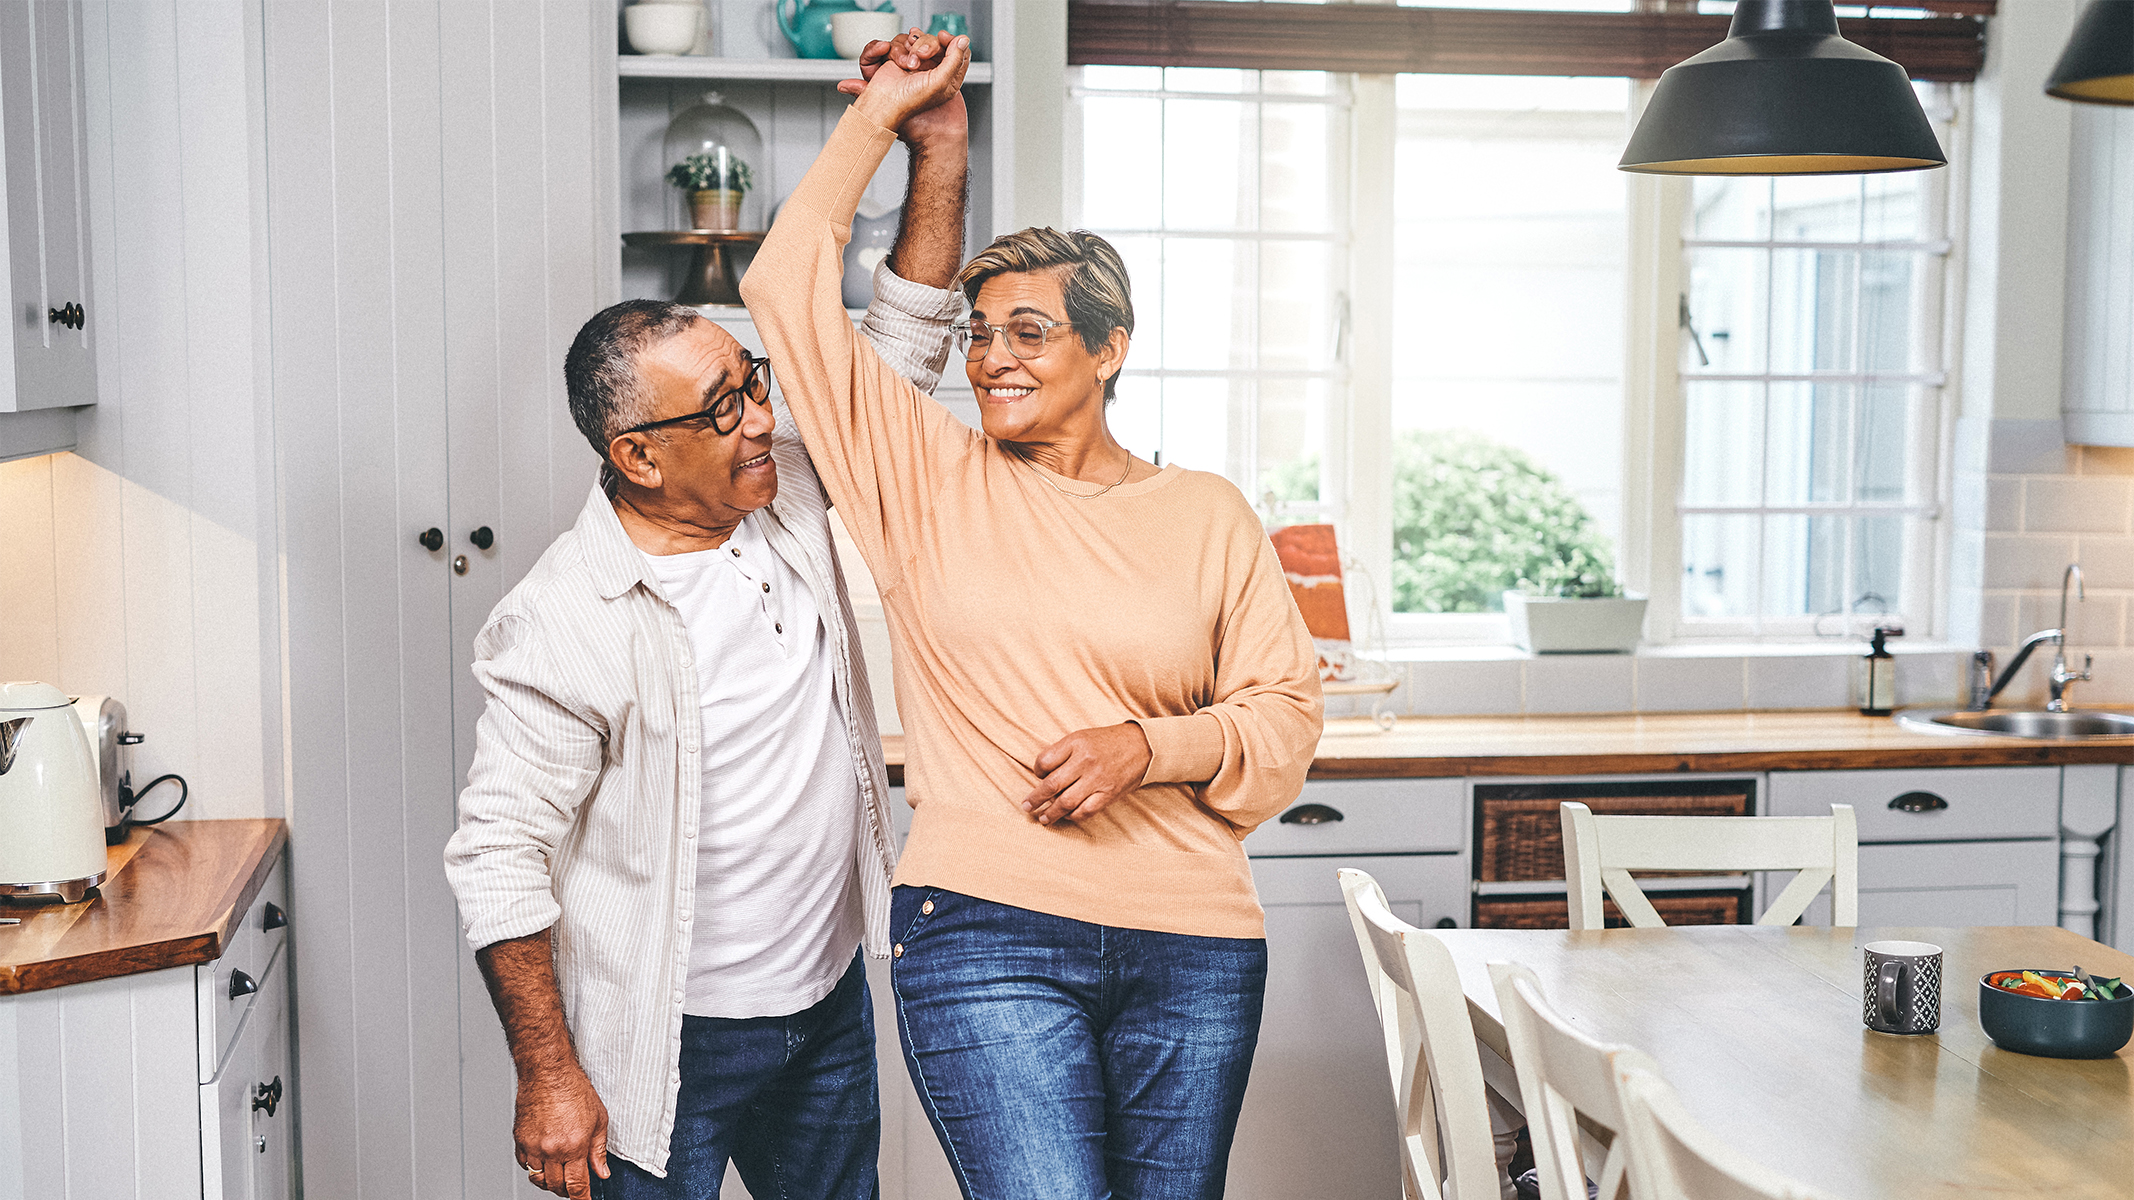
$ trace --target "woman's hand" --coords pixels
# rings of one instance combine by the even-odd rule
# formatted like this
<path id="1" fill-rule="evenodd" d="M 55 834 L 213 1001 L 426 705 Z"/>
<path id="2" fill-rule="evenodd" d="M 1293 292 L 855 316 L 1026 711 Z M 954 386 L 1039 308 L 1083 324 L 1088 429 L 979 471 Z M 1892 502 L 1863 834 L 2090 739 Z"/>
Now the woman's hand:
<path id="1" fill-rule="evenodd" d="M 1145 734 L 1137 723 L 1128 722 L 1117 725 L 1079 730 L 1060 739 L 1040 753 L 1034 764 L 1041 777 L 1036 788 L 1021 803 L 1022 809 L 1044 825 L 1092 816 L 1117 798 L 1139 788 L 1153 758 Z"/>
<path id="2" fill-rule="evenodd" d="M 862 80 L 840 81 L 838 91 L 859 97 L 854 106 L 885 129 L 902 129 L 910 119 L 953 100 L 957 102 L 960 116 L 960 87 L 972 58 L 967 35 L 945 40 L 913 30 L 886 45 L 874 41 L 863 51 Z"/>

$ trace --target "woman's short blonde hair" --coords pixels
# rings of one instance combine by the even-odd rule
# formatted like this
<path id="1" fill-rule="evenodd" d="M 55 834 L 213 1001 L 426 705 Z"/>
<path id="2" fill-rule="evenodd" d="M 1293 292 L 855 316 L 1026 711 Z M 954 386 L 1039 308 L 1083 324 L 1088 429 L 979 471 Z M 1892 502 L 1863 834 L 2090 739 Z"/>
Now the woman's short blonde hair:
<path id="1" fill-rule="evenodd" d="M 998 275 L 1033 272 L 1049 272 L 1059 277 L 1067 317 L 1091 354 L 1101 351 L 1115 328 L 1132 334 L 1134 317 L 1128 272 L 1116 249 L 1106 239 L 1084 230 L 1061 231 L 1047 227 L 1034 227 L 998 237 L 959 272 L 957 285 L 973 305 L 984 283 Z M 1115 398 L 1117 373 L 1105 380 L 1105 401 Z"/>

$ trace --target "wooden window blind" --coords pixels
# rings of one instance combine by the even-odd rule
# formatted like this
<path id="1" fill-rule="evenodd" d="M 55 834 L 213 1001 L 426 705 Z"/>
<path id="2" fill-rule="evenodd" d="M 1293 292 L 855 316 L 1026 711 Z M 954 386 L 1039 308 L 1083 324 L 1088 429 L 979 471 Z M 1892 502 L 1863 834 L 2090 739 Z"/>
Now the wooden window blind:
<path id="1" fill-rule="evenodd" d="M 1124 65 L 1312 70 L 1366 73 L 1424 73 L 1657 77 L 1664 69 L 1724 39 L 1730 18 L 1672 11 L 1611 13 L 1400 7 L 1388 4 L 1251 3 L 1234 0 L 1163 0 L 1135 3 L 1070 0 L 1068 18 L 1069 65 Z M 1845 37 L 1902 65 L 1917 80 L 1964 82 L 1974 80 L 1983 61 L 1985 20 L 1994 11 L 1994 0 L 1936 0 L 1908 6 L 1932 15 L 1906 18 L 1871 17 L 1839 21 Z"/>

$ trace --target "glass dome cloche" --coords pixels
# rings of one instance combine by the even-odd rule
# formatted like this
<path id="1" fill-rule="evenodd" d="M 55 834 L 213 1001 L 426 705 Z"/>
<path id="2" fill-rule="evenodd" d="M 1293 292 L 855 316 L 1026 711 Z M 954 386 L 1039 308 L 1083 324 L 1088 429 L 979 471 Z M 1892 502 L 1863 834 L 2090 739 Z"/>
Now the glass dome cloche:
<path id="1" fill-rule="evenodd" d="M 664 140 L 664 161 L 668 164 L 666 180 L 675 187 L 681 207 L 681 228 L 726 232 L 764 229 L 762 203 L 755 192 L 756 173 L 764 163 L 764 143 L 755 125 L 740 112 L 724 103 L 720 92 L 703 92 L 702 102 L 680 112 L 671 121 Z"/>

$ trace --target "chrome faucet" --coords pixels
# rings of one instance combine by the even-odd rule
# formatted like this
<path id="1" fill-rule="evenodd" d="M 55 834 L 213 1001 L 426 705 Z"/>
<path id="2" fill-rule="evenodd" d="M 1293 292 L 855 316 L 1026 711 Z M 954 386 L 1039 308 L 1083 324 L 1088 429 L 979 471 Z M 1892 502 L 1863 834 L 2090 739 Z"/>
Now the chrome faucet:
<path id="1" fill-rule="evenodd" d="M 2059 627 L 2039 631 L 2026 638 L 2001 674 L 1983 692 L 1975 685 L 1972 690 L 1972 709 L 1984 710 L 2012 680 L 2035 648 L 2042 643 L 2051 642 L 2055 647 L 2052 671 L 2048 678 L 2049 690 L 2048 711 L 2066 712 L 2065 690 L 2068 684 L 2089 680 L 2092 657 L 2085 653 L 2083 670 L 2077 674 L 2068 670 L 2064 647 L 2067 624 L 2068 591 L 2071 585 L 2078 601 L 2085 599 L 2080 564 L 2070 564 L 2063 574 Z M 1991 657 L 1981 650 L 1984 659 L 1975 658 L 1974 662 L 1983 662 L 1990 668 Z"/>

